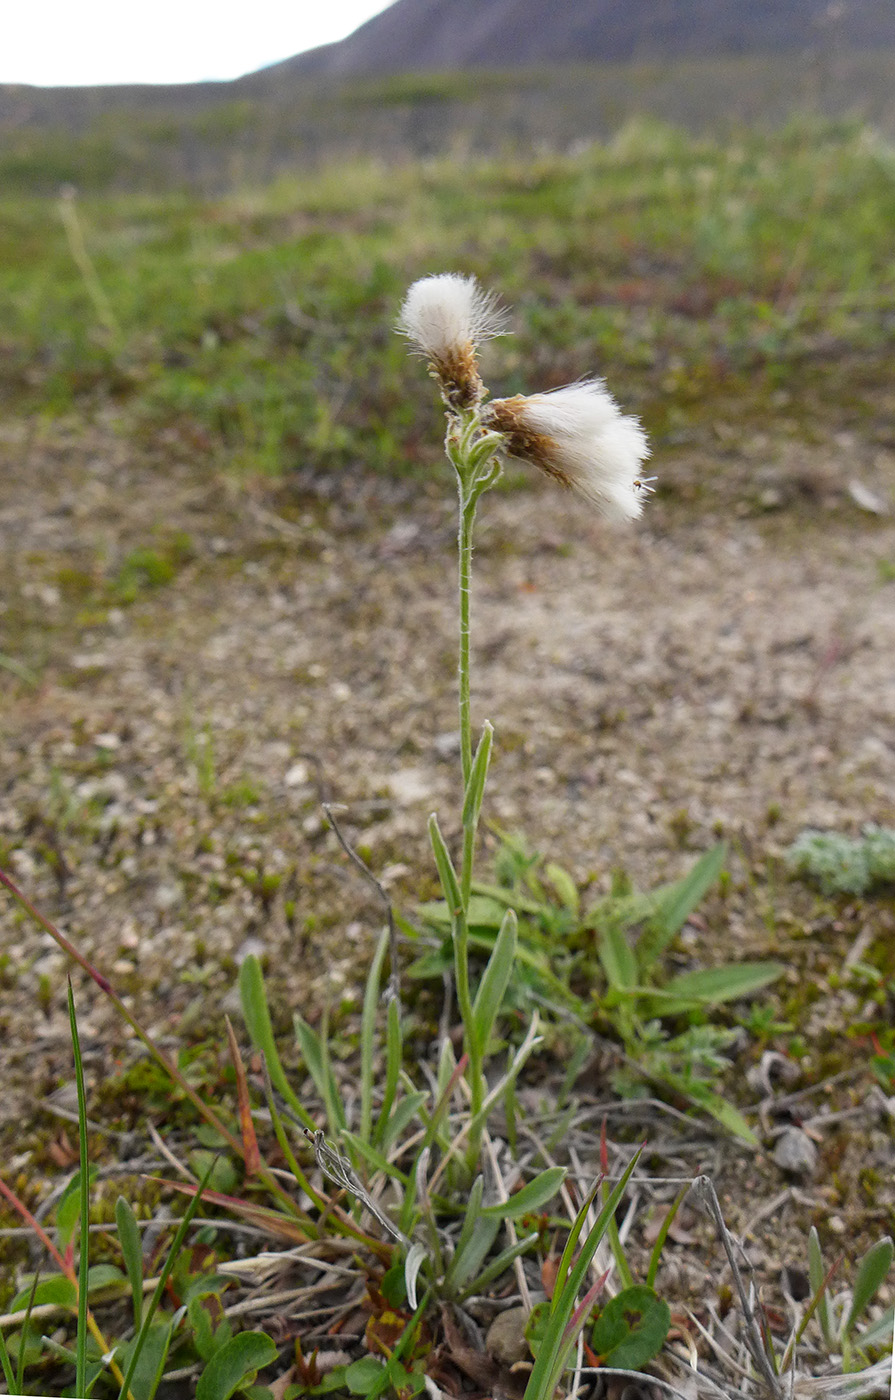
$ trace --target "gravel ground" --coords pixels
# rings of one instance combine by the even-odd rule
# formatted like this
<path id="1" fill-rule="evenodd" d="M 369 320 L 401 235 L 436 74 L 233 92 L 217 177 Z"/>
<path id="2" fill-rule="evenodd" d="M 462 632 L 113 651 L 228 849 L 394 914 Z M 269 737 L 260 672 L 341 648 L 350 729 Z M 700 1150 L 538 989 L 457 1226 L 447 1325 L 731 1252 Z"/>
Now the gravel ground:
<path id="1" fill-rule="evenodd" d="M 308 475 L 295 487 L 231 486 L 177 434 L 143 446 L 102 418 L 88 428 L 6 426 L 0 438 L 0 541 L 2 545 L 0 845 L 8 871 L 124 992 L 149 1027 L 169 1044 L 200 1035 L 211 1008 L 232 1007 L 233 969 L 247 948 L 266 952 L 277 997 L 313 1018 L 325 997 L 355 994 L 381 916 L 374 898 L 347 865 L 318 811 L 321 794 L 346 804 L 346 827 L 403 908 L 434 890 L 424 819 L 435 808 L 451 834 L 457 809 L 453 504 L 451 483 L 322 482 Z M 679 449 L 657 464 L 663 488 L 636 529 L 613 532 L 570 497 L 549 488 L 494 494 L 481 506 L 474 592 L 474 721 L 493 721 L 497 740 L 486 814 L 600 888 L 619 864 L 645 887 L 678 872 L 723 833 L 746 891 L 690 933 L 694 958 L 769 955 L 801 959 L 792 977 L 821 977 L 843 957 L 842 939 L 893 928 L 892 904 L 879 903 L 817 927 L 811 955 L 781 893 L 748 890 L 748 872 L 781 852 L 805 825 L 846 830 L 895 818 L 894 525 L 866 505 L 895 505 L 895 453 L 852 438 L 805 444 L 755 434 L 745 444 Z M 0 911 L 4 955 L 0 996 L 0 1131 L 8 1164 L 39 1179 L 65 1156 L 40 1100 L 71 1080 L 62 955 L 4 899 Z M 110 1009 L 85 985 L 78 993 L 91 1076 L 101 1078 L 128 1044 Z M 891 1119 L 870 1116 L 857 1140 L 836 1144 L 836 1170 L 846 1178 L 863 1161 L 892 1159 Z M 170 554 L 179 531 L 172 579 L 115 593 L 125 560 L 138 547 Z M 766 1198 L 787 1180 L 730 1152 L 731 1180 Z M 835 1216 L 825 1144 L 810 1209 Z M 860 1227 L 877 1233 L 893 1209 L 887 1186 Z M 856 478 L 872 496 L 857 502 L 848 486 Z"/>

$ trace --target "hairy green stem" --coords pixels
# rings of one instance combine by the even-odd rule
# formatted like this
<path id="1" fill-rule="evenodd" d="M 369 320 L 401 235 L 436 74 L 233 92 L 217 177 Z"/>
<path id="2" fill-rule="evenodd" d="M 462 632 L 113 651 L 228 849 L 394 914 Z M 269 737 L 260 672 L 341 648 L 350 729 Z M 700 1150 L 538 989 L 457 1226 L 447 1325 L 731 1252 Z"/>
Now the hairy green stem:
<path id="1" fill-rule="evenodd" d="M 459 564 L 459 709 L 462 773 L 464 794 L 470 777 L 472 757 L 470 682 L 470 588 L 473 526 L 475 514 L 475 500 L 470 501 L 465 488 L 465 482 L 460 483 L 460 511 L 458 544 Z M 466 862 L 464 861 L 464 882 L 466 874 Z"/>

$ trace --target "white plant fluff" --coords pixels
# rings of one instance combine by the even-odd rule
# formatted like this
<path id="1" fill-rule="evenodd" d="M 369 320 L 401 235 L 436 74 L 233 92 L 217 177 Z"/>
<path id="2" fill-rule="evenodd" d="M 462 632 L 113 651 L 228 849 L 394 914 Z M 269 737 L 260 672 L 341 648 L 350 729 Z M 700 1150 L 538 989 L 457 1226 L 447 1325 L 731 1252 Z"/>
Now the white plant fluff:
<path id="1" fill-rule="evenodd" d="M 473 276 L 446 273 L 427 277 L 412 284 L 407 293 L 398 320 L 398 329 L 431 361 L 436 364 L 462 354 L 485 340 L 501 334 L 506 330 L 507 314 L 499 305 L 495 294 L 483 291 Z"/>
<path id="2" fill-rule="evenodd" d="M 642 463 L 650 455 L 646 436 L 637 419 L 624 415 L 601 380 L 592 379 L 545 393 L 496 400 L 483 409 L 483 425 L 506 436 L 506 455 L 531 462 L 560 483 L 576 491 L 609 519 L 620 523 L 638 518 L 651 485 L 640 476 Z"/>

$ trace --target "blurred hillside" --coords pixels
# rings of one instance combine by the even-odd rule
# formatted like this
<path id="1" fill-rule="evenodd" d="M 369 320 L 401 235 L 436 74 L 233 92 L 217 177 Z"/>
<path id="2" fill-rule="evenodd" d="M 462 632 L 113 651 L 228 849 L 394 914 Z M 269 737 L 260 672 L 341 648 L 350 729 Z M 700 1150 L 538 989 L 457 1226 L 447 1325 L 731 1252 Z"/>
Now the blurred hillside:
<path id="1" fill-rule="evenodd" d="M 659 62 L 682 57 L 817 51 L 843 52 L 895 46 L 895 9 L 888 0 L 753 0 L 641 0 L 552 0 L 548 8 L 541 0 L 399 0 L 339 43 L 327 45 L 279 64 L 267 73 L 278 78 L 317 72 L 333 75 L 364 75 L 409 72 L 515 68 L 579 62 Z"/>
<path id="2" fill-rule="evenodd" d="M 743 127 L 778 128 L 795 118 L 859 121 L 895 137 L 895 48 L 878 50 L 683 58 L 661 62 L 584 64 L 498 71 L 439 72 L 356 79 L 294 73 L 287 64 L 238 82 L 167 87 L 76 89 L 0 88 L 0 185 L 8 193 L 54 194 L 67 182 L 86 192 L 187 189 L 210 195 L 248 184 L 257 186 L 293 172 L 325 169 L 337 162 L 370 158 L 390 163 L 449 155 L 457 158 L 571 151 L 612 138 L 633 119 L 652 118 L 697 135 L 720 136 Z"/>

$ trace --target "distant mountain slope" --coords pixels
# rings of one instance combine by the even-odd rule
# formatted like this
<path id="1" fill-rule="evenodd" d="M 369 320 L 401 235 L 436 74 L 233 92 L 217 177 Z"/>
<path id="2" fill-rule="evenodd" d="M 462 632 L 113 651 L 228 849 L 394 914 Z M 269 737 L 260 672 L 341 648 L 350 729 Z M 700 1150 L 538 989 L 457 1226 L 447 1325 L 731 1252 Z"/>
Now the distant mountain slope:
<path id="1" fill-rule="evenodd" d="M 282 74 L 372 75 L 396 72 L 531 67 L 557 63 L 649 61 L 664 58 L 797 51 L 816 48 L 857 50 L 895 47 L 895 3 L 891 0 L 399 0 L 342 41 L 304 53 L 264 71 Z"/>

